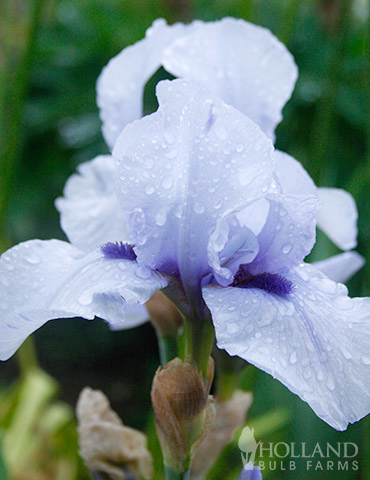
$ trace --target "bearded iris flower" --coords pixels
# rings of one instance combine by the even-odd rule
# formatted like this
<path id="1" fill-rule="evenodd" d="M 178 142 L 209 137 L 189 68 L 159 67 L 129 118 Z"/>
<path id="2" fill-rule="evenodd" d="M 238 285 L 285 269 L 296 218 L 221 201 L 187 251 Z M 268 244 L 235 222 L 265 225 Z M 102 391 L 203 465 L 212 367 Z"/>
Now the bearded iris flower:
<path id="1" fill-rule="evenodd" d="M 129 123 L 141 117 L 143 112 L 143 96 L 145 84 L 161 65 L 172 75 L 201 83 L 228 104 L 233 106 L 253 120 L 270 138 L 274 139 L 274 132 L 282 117 L 282 110 L 292 93 L 298 73 L 293 57 L 283 44 L 268 30 L 240 19 L 225 18 L 219 21 L 211 22 L 195 21 L 187 25 L 179 23 L 170 26 L 162 19 L 158 19 L 148 30 L 144 39 L 126 48 L 110 61 L 103 71 L 97 82 L 97 100 L 103 125 L 103 133 L 108 144 L 111 148 L 124 127 Z M 357 209 L 352 196 L 342 189 L 330 188 L 317 188 L 299 163 L 285 153 L 276 152 L 276 162 L 280 163 L 281 179 L 285 192 L 296 193 L 311 193 L 319 198 L 321 207 L 317 213 L 317 226 L 341 249 L 347 251 L 356 247 L 357 227 Z M 358 253 L 350 251 L 321 262 L 316 266 L 335 281 L 345 282 L 364 265 L 364 260 Z"/>
<path id="2" fill-rule="evenodd" d="M 25 338 L 49 319 L 78 316 L 90 319 L 97 315 L 111 323 L 123 324 L 126 305 L 145 303 L 156 290 L 163 289 L 184 314 L 200 322 L 211 316 L 215 328 L 218 346 L 270 373 L 310 405 L 317 415 L 340 431 L 370 411 L 370 299 L 349 298 L 345 287 L 330 280 L 323 274 L 303 261 L 314 245 L 318 198 L 311 192 L 291 192 L 283 180 L 286 173 L 270 140 L 254 122 L 198 84 L 189 80 L 162 81 L 157 88 L 159 111 L 127 126 L 117 140 L 111 157 L 97 159 L 67 185 L 66 199 L 59 201 L 63 225 L 73 245 L 58 241 L 30 241 L 12 248 L 0 258 L 1 359 L 11 356 Z M 112 187 L 103 183 L 97 172 L 108 170 L 115 179 L 116 189 L 106 193 Z M 298 169 L 290 172 L 292 184 L 303 183 L 306 174 Z M 85 183 L 83 198 L 78 186 Z"/>

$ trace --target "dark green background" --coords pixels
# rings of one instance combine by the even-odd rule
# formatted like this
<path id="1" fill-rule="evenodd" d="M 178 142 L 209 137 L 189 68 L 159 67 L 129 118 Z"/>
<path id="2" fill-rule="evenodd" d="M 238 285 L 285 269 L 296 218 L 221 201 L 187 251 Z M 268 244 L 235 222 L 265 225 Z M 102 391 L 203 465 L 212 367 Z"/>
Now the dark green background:
<path id="1" fill-rule="evenodd" d="M 299 159 L 318 184 L 346 188 L 355 196 L 359 210 L 359 252 L 370 260 L 369 228 L 370 220 L 370 62 L 369 21 L 364 4 L 369 9 L 369 1 L 331 0 L 249 0 L 199 1 L 111 0 L 99 1 L 3 0 L 0 6 L 0 67 L 0 251 L 20 241 L 36 238 L 64 238 L 53 202 L 61 194 L 65 181 L 80 163 L 108 150 L 101 136 L 98 112 L 95 102 L 95 84 L 102 67 L 124 47 L 140 39 L 155 18 L 162 17 L 171 22 L 195 19 L 213 20 L 228 15 L 245 19 L 269 28 L 285 43 L 294 55 L 300 74 L 293 96 L 284 111 L 284 119 L 277 131 L 277 146 Z M 81 388 L 86 385 L 103 389 L 128 425 L 145 429 L 149 416 L 149 395 L 151 379 L 158 363 L 155 337 L 149 325 L 125 332 L 111 332 L 100 320 L 92 323 L 77 319 L 52 321 L 35 335 L 41 365 L 61 382 L 61 397 L 74 404 Z M 250 423 L 271 409 L 280 408 L 288 409 L 289 421 L 260 438 L 256 427 L 256 438 L 265 442 L 307 442 L 311 445 L 350 441 L 360 446 L 359 471 L 306 472 L 306 463 L 297 461 L 297 470 L 291 472 L 278 470 L 264 477 L 276 479 L 370 479 L 369 418 L 353 426 L 344 433 L 338 433 L 319 420 L 305 404 L 269 376 L 250 367 L 243 378 L 244 387 L 253 389 L 255 399 L 250 415 Z M 211 479 L 235 478 L 232 473 L 241 467 L 240 452 L 235 446 L 220 464 Z M 369 295 L 369 268 L 365 267 L 349 284 L 351 295 Z M 338 250 L 321 234 L 311 259 L 325 258 Z M 14 358 L 1 366 L 1 382 L 6 385 L 17 376 L 17 362 Z M 146 104 L 148 112 L 156 108 L 153 94 L 155 82 L 164 75 L 160 71 L 146 88 Z"/>

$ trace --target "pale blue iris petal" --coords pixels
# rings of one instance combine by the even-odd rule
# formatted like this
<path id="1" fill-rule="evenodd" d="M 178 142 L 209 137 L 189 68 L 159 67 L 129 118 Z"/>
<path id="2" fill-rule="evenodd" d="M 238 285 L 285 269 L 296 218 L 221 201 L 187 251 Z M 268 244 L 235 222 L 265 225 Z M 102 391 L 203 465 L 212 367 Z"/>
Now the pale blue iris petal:
<path id="1" fill-rule="evenodd" d="M 331 188 L 317 188 L 311 178 L 299 162 L 289 155 L 276 150 L 275 155 L 276 163 L 275 174 L 284 194 L 312 194 L 317 196 L 320 202 L 320 208 L 317 214 L 317 225 L 337 246 L 343 250 L 349 250 L 355 247 L 357 243 L 357 220 L 358 216 L 356 204 L 351 194 L 341 189 Z"/>
<path id="2" fill-rule="evenodd" d="M 193 24 L 193 28 L 187 31 L 164 51 L 163 66 L 173 75 L 200 82 L 229 104 L 233 106 L 254 120 L 270 138 L 273 138 L 276 126 L 282 119 L 281 110 L 291 95 L 297 78 L 297 69 L 292 56 L 281 42 L 268 30 L 241 20 L 225 18 L 220 21 L 207 23 L 199 22 Z"/>
<path id="3" fill-rule="evenodd" d="M 318 188 L 318 196 L 322 204 L 322 208 L 318 212 L 317 222 L 319 227 L 337 246 L 343 250 L 349 250 L 356 247 L 357 243 L 357 224 L 358 214 L 355 201 L 351 194 L 342 189 L 330 188 Z"/>
<path id="4" fill-rule="evenodd" d="M 145 305 L 141 304 L 132 304 L 127 306 L 125 313 L 125 317 L 123 321 L 119 323 L 110 324 L 110 328 L 115 331 L 118 330 L 124 330 L 139 326 L 149 320 L 149 315 Z"/>
<path id="5" fill-rule="evenodd" d="M 80 316 L 92 320 L 96 315 L 111 323 L 122 323 L 125 317 L 126 304 L 145 303 L 155 291 L 166 286 L 167 281 L 157 273 L 128 260 L 108 260 L 99 252 L 86 254 L 70 244 L 56 240 L 45 241 L 33 240 L 14 247 L 3 254 L 0 259 L 0 360 L 8 359 L 29 335 L 50 319 Z"/>
<path id="6" fill-rule="evenodd" d="M 266 222 L 262 230 L 258 236 L 259 252 L 252 265 L 251 273 L 260 273 L 264 272 L 277 273 L 286 271 L 302 262 L 305 257 L 309 254 L 315 242 L 316 215 L 317 213 L 317 198 L 311 195 L 292 195 L 270 194 L 266 196 L 270 203 L 270 208 Z M 247 219 L 243 219 L 248 224 Z"/>
<path id="7" fill-rule="evenodd" d="M 322 261 L 315 262 L 311 265 L 322 272 L 332 280 L 339 283 L 345 283 L 365 265 L 366 261 L 361 255 L 354 251 L 350 251 L 339 254 Z"/>
<path id="8" fill-rule="evenodd" d="M 172 265 L 178 266 L 184 284 L 199 285 L 201 277 L 208 273 L 207 247 L 210 236 L 219 218 L 243 207 L 264 196 L 269 186 L 274 164 L 272 143 L 254 123 L 235 109 L 225 104 L 197 84 L 180 80 L 161 82 L 157 88 L 159 111 L 127 126 L 115 145 L 114 156 L 120 161 L 120 183 L 118 192 L 136 248 L 138 260 L 161 270 Z"/>
<path id="9" fill-rule="evenodd" d="M 343 285 L 334 283 L 311 266 L 303 264 L 290 272 L 287 278 L 296 286 L 292 294 L 283 297 L 255 289 L 224 288 L 213 286 L 203 288 L 203 296 L 211 312 L 215 327 L 218 346 L 225 349 L 231 355 L 237 355 L 272 375 L 307 402 L 319 417 L 338 430 L 344 430 L 348 425 L 364 417 L 370 410 L 370 302 L 369 298 L 349 298 L 347 290 Z"/>
<path id="10" fill-rule="evenodd" d="M 177 24 L 169 27 L 163 19 L 157 19 L 147 31 L 144 39 L 126 48 L 113 58 L 103 70 L 97 82 L 97 103 L 100 109 L 100 116 L 103 123 L 103 134 L 108 145 L 112 148 L 117 138 L 125 126 L 143 115 L 143 96 L 145 84 L 161 65 L 164 48 L 185 30 L 185 25 Z"/>
<path id="11" fill-rule="evenodd" d="M 241 226 L 235 215 L 231 215 L 225 219 L 220 219 L 210 237 L 207 249 L 208 255 L 208 262 L 218 283 L 225 286 L 231 284 L 238 267 L 242 263 L 251 263 L 257 255 L 259 248 L 257 238 L 249 228 Z"/>
<path id="12" fill-rule="evenodd" d="M 61 225 L 71 243 L 82 250 L 89 252 L 98 246 L 108 242 L 124 241 L 129 243 L 128 233 L 116 194 L 115 187 L 117 180 L 117 166 L 115 160 L 109 155 L 97 156 L 94 160 L 81 164 L 78 168 L 78 173 L 71 176 L 66 183 L 64 190 L 64 196 L 56 200 L 56 206 L 60 214 Z"/>

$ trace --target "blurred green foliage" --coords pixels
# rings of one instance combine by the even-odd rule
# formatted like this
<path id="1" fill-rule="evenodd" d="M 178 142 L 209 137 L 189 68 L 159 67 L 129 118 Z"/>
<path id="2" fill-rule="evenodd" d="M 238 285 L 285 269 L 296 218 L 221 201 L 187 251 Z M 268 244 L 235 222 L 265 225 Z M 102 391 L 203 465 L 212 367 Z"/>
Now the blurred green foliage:
<path id="1" fill-rule="evenodd" d="M 277 147 L 290 153 L 302 162 L 318 184 L 346 188 L 355 196 L 359 209 L 359 252 L 370 260 L 369 226 L 370 222 L 370 52 L 369 0 L 104 0 L 92 2 L 88 0 L 2 0 L 0 7 L 0 248 L 31 238 L 64 238 L 53 203 L 61 193 L 66 180 L 78 164 L 108 151 L 101 136 L 99 116 L 95 102 L 95 84 L 102 67 L 124 47 L 140 39 L 154 19 L 161 16 L 169 21 L 212 20 L 228 15 L 243 18 L 269 28 L 285 43 L 293 54 L 299 67 L 300 75 L 292 98 L 284 110 L 284 120 L 277 130 Z M 71 320 L 49 323 L 35 335 L 41 364 L 62 384 L 62 397 L 74 405 L 78 393 L 86 384 L 104 389 L 127 424 L 144 429 L 149 417 L 149 397 L 150 383 L 158 361 L 154 335 L 149 325 L 127 332 L 110 332 L 103 323 Z M 250 366 L 243 375 L 242 386 L 253 390 L 255 401 L 250 413 L 250 422 L 265 419 L 256 429 L 256 440 L 317 443 L 353 441 L 360 446 L 359 471 L 340 471 L 341 480 L 367 480 L 370 476 L 369 419 L 353 425 L 344 433 L 338 433 L 319 420 L 306 405 L 270 377 Z M 241 466 L 240 451 L 236 447 L 228 449 L 210 479 L 234 479 Z M 307 471 L 305 463 L 297 461 L 297 470 L 265 472 L 265 478 L 281 479 L 338 478 L 338 472 Z M 352 295 L 369 295 L 370 269 L 366 267 L 349 283 Z M 321 234 L 311 258 L 320 259 L 337 252 L 336 247 Z M 17 375 L 15 359 L 1 366 L 2 383 L 6 384 Z M 272 430 L 265 427 L 272 421 L 267 413 L 283 407 L 283 421 Z M 147 86 L 146 96 L 148 109 L 154 109 L 153 90 L 160 73 Z"/>

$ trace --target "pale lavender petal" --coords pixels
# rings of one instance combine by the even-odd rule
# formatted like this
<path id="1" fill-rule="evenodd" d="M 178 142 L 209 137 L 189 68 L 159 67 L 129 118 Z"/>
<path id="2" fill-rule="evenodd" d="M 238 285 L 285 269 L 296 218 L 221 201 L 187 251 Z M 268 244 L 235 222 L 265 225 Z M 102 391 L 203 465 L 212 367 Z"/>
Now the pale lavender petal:
<path id="1" fill-rule="evenodd" d="M 259 249 L 257 238 L 250 228 L 241 226 L 235 215 L 226 218 L 222 218 L 218 221 L 214 231 L 210 236 L 207 248 L 208 262 L 217 281 L 221 285 L 227 286 L 231 283 L 238 268 L 241 263 L 249 263 L 253 261 L 258 253 Z"/>
<path id="2" fill-rule="evenodd" d="M 124 330 L 139 326 L 145 323 L 149 320 L 149 315 L 145 305 L 139 304 L 133 304 L 131 305 L 127 305 L 125 313 L 125 317 L 123 322 L 119 323 L 110 324 L 110 329 L 116 331 L 120 330 Z"/>
<path id="3" fill-rule="evenodd" d="M 318 195 L 323 207 L 318 212 L 317 222 L 319 227 L 337 246 L 343 250 L 349 250 L 356 247 L 357 243 L 357 222 L 358 216 L 356 204 L 351 194 L 342 189 L 330 188 L 318 188 Z"/>
<path id="4" fill-rule="evenodd" d="M 275 173 L 283 194 L 297 195 L 304 194 L 311 194 L 317 196 L 317 188 L 313 181 L 307 172 L 299 162 L 291 156 L 281 151 L 275 150 L 275 157 L 276 162 Z"/>
<path id="5" fill-rule="evenodd" d="M 90 320 L 97 316 L 113 324 L 124 322 L 126 305 L 146 302 L 157 290 L 166 286 L 167 281 L 158 274 L 129 260 L 107 260 L 100 251 L 86 254 L 70 244 L 56 240 L 44 241 L 34 240 L 14 246 L 0 257 L 0 359 L 4 360 L 10 357 L 27 337 L 49 320 L 59 318 L 68 318 L 80 316 Z"/>
<path id="6" fill-rule="evenodd" d="M 291 95 L 297 78 L 297 69 L 292 56 L 281 42 L 268 30 L 239 19 L 225 18 L 220 21 L 206 23 L 194 21 L 192 29 L 187 31 L 165 50 L 163 62 L 164 67 L 175 76 L 197 81 L 206 86 L 227 103 L 233 106 L 248 116 L 260 126 L 270 138 L 273 138 L 275 128 L 282 118 L 281 110 Z"/>
<path id="7" fill-rule="evenodd" d="M 322 272 L 332 280 L 339 283 L 345 283 L 365 265 L 366 261 L 361 255 L 354 251 L 346 252 L 331 257 L 322 261 L 315 262 L 311 265 Z"/>
<path id="8" fill-rule="evenodd" d="M 254 466 L 250 463 L 248 463 L 242 470 L 242 471 L 237 480 L 263 480 L 263 478 L 260 470 L 259 467 Z"/>
<path id="9" fill-rule="evenodd" d="M 319 417 L 338 430 L 344 430 L 347 426 L 368 414 L 370 410 L 370 298 L 350 298 L 344 285 L 334 283 L 310 265 L 302 264 L 286 276 L 295 286 L 294 291 L 288 296 L 275 295 L 260 289 L 227 288 L 208 286 L 203 289 L 203 296 L 212 314 L 218 345 L 232 355 L 237 355 L 272 375 L 307 402 Z"/>
<path id="10" fill-rule="evenodd" d="M 312 195 L 292 195 L 270 194 L 265 197 L 270 200 L 270 208 L 266 222 L 262 230 L 258 236 L 259 252 L 251 267 L 251 273 L 261 273 L 265 272 L 274 273 L 287 271 L 291 268 L 301 263 L 305 257 L 309 254 L 315 242 L 315 235 L 317 208 L 317 198 Z"/>
<path id="11" fill-rule="evenodd" d="M 113 58 L 103 70 L 97 82 L 97 103 L 100 109 L 100 116 L 103 123 L 103 134 L 108 145 L 112 148 L 117 138 L 127 124 L 141 117 L 143 113 L 143 96 L 145 84 L 161 65 L 164 48 L 185 29 L 185 25 L 177 24 L 169 27 L 163 19 L 157 19 L 147 31 L 144 39 L 126 48 Z"/>
<path id="12" fill-rule="evenodd" d="M 56 206 L 61 216 L 61 225 L 70 242 L 82 250 L 89 252 L 105 242 L 128 241 L 128 234 L 115 190 L 118 175 L 115 160 L 110 156 L 97 156 L 94 160 L 81 164 L 78 168 L 78 173 L 71 176 L 67 182 L 64 191 L 64 197 L 56 199 Z"/>
<path id="13" fill-rule="evenodd" d="M 134 242 L 138 260 L 167 273 L 171 273 L 168 269 L 179 267 L 184 284 L 199 285 L 199 278 L 209 271 L 207 252 L 208 241 L 219 217 L 241 209 L 264 195 L 269 186 L 274 164 L 272 143 L 254 123 L 235 109 L 225 104 L 198 85 L 181 80 L 160 82 L 157 89 L 160 107 L 157 112 L 126 127 L 115 146 L 114 155 L 120 162 L 120 184 L 118 192 Z"/>
<path id="14" fill-rule="evenodd" d="M 311 178 L 301 165 L 294 158 L 283 152 L 275 151 L 276 166 L 275 173 L 283 193 L 288 194 L 312 194 L 318 196 L 321 206 L 317 214 L 317 225 L 337 246 L 343 250 L 349 250 L 355 247 L 357 243 L 357 221 L 358 215 L 356 205 L 352 196 L 344 190 L 333 188 L 317 188 Z"/>

